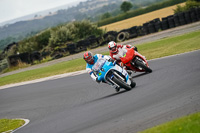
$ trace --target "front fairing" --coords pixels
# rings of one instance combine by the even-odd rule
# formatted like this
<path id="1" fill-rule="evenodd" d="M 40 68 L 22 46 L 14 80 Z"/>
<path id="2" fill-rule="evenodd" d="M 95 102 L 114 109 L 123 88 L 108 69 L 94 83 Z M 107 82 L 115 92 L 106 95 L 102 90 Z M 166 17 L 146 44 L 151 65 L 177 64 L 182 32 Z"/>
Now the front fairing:
<path id="1" fill-rule="evenodd" d="M 120 58 L 123 63 L 125 64 L 132 60 L 134 56 L 135 52 L 133 48 L 127 48 L 127 52 L 123 55 L 124 56 Z"/>
<path id="2" fill-rule="evenodd" d="M 97 61 L 92 68 L 93 72 L 98 76 L 98 80 L 103 81 L 101 80 L 105 81 L 105 78 L 104 78 L 106 74 L 114 65 L 113 66 L 112 62 L 108 62 L 107 60 L 102 58 L 103 59 L 98 59 Z"/>
<path id="3" fill-rule="evenodd" d="M 94 65 L 92 68 L 92 69 L 97 76 L 98 76 L 98 80 L 103 81 L 107 81 L 106 78 L 107 74 L 112 70 L 117 71 L 123 75 L 124 75 L 125 79 L 126 77 L 126 81 L 129 85 L 130 79 L 129 81 L 129 76 L 126 70 L 121 67 L 118 65 L 108 61 L 105 59 L 99 59 Z"/>

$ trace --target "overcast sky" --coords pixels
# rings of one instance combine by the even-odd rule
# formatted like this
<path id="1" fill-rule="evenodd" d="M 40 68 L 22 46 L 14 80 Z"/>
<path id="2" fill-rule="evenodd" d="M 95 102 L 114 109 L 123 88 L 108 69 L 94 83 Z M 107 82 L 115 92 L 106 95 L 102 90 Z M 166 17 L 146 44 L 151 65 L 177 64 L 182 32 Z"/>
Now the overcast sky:
<path id="1" fill-rule="evenodd" d="M 54 8 L 60 6 L 65 5 L 69 3 L 80 1 L 86 1 L 84 0 L 0 0 L 0 23 L 5 21 L 13 19 L 27 15 L 40 11 L 42 11 L 48 9 Z"/>

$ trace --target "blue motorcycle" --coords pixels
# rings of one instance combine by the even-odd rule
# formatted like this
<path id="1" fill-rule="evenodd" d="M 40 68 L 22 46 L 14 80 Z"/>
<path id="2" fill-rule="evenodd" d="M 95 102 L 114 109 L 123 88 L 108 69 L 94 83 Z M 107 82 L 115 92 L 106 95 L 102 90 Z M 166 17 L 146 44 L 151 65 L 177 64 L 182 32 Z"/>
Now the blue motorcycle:
<path id="1" fill-rule="evenodd" d="M 94 73 L 98 78 L 99 81 L 105 82 L 111 85 L 111 86 L 116 88 L 116 87 L 120 89 L 121 88 L 123 88 L 128 91 L 135 87 L 136 83 L 134 82 L 132 78 L 130 78 L 126 70 L 117 64 L 116 65 L 116 61 L 112 62 L 107 60 L 103 58 L 99 59 L 97 61 L 92 68 L 92 69 Z"/>

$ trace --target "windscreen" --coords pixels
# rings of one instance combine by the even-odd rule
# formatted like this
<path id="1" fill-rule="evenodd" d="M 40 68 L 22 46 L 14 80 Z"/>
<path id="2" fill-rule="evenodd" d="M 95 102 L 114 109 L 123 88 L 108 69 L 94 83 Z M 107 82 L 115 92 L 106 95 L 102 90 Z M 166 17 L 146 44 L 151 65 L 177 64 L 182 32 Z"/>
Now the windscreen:
<path id="1" fill-rule="evenodd" d="M 101 69 L 105 63 L 106 61 L 106 59 L 102 58 L 100 60 L 99 58 L 92 68 L 93 71 L 98 72 L 100 69 L 101 71 Z"/>

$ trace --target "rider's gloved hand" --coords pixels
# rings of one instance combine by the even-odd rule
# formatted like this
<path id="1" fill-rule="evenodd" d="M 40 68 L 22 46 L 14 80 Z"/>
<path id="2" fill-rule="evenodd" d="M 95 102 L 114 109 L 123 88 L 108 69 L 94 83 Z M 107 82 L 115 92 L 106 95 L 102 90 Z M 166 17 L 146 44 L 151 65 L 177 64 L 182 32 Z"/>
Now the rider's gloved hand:
<path id="1" fill-rule="evenodd" d="M 128 48 L 131 48 L 131 45 L 129 44 L 125 46 Z"/>
<path id="2" fill-rule="evenodd" d="M 125 66 L 123 62 L 121 62 L 118 64 L 122 67 L 126 67 Z"/>
<path id="3" fill-rule="evenodd" d="M 102 81 L 98 80 L 98 78 L 96 78 L 96 82 L 99 83 Z"/>
<path id="4" fill-rule="evenodd" d="M 114 61 L 114 59 L 110 58 L 108 61 L 113 63 Z"/>
<path id="5" fill-rule="evenodd" d="M 135 47 L 134 45 L 134 50 L 138 52 L 136 45 Z"/>

